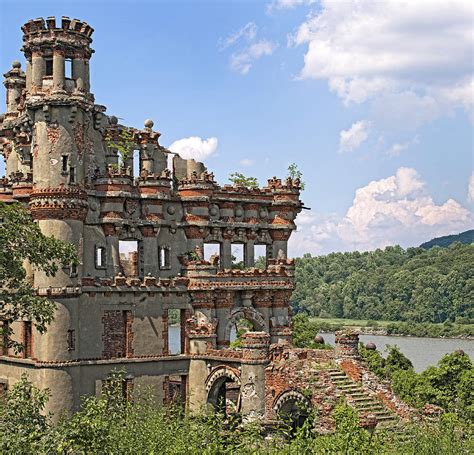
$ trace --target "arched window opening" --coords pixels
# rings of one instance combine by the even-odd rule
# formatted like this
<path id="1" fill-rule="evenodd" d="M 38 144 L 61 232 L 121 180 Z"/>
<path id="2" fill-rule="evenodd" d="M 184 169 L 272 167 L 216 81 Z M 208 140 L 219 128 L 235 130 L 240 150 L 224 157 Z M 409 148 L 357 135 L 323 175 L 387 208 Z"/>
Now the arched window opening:
<path id="1" fill-rule="evenodd" d="M 224 418 L 229 418 L 233 416 L 237 416 L 240 411 L 240 406 L 241 402 L 240 395 L 240 381 L 234 373 L 221 370 L 214 374 L 215 378 L 211 377 L 211 378 L 207 385 L 208 393 L 207 403 L 213 408 L 215 412 L 224 416 Z"/>

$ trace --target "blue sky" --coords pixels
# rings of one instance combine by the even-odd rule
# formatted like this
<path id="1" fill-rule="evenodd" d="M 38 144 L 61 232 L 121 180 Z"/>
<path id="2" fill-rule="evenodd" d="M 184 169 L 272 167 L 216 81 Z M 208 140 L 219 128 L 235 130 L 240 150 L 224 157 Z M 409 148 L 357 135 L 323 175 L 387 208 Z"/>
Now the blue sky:
<path id="1" fill-rule="evenodd" d="M 472 7 L 469 2 L 412 2 L 402 6 L 395 2 L 337 2 L 302 0 L 234 1 L 40 1 L 0 0 L 0 63 L 5 73 L 15 59 L 22 61 L 20 26 L 30 18 L 65 15 L 87 21 L 94 28 L 93 47 L 96 51 L 91 62 L 92 89 L 99 104 L 103 104 L 126 124 L 141 128 L 145 119 L 152 118 L 164 145 L 187 156 L 201 157 L 223 185 L 234 170 L 257 177 L 262 185 L 272 175 L 284 177 L 289 164 L 295 161 L 303 172 L 306 188 L 302 196 L 306 206 L 313 208 L 299 217 L 299 231 L 292 240 L 292 254 L 371 249 L 397 243 L 408 247 L 438 235 L 462 231 L 473 226 L 474 191 L 473 164 Z"/>

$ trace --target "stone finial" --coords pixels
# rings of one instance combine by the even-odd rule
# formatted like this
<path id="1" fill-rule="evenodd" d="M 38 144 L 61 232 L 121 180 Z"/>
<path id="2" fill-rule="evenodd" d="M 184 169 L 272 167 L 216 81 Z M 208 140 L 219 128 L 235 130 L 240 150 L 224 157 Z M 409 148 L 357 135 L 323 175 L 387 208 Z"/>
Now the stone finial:
<path id="1" fill-rule="evenodd" d="M 109 121 L 111 125 L 117 125 L 118 123 L 118 119 L 117 117 L 112 115 L 112 116 L 109 117 Z"/>
<path id="2" fill-rule="evenodd" d="M 145 120 L 144 124 L 145 128 L 151 128 L 149 129 L 153 128 L 154 124 L 153 120 L 149 119 Z"/>
<path id="3" fill-rule="evenodd" d="M 314 342 L 317 344 L 324 344 L 325 340 L 324 339 L 321 335 L 316 335 L 314 339 Z"/>
<path id="4" fill-rule="evenodd" d="M 12 68 L 18 69 L 21 68 L 21 63 L 18 61 L 16 60 L 12 62 Z"/>

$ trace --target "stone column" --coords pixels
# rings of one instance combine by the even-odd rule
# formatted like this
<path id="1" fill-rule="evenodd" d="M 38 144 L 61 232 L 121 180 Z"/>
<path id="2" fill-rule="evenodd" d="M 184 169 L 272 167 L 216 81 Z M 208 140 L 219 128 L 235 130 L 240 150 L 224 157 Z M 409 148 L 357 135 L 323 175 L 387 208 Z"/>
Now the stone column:
<path id="1" fill-rule="evenodd" d="M 244 248 L 244 263 L 245 267 L 253 267 L 255 263 L 254 252 L 254 240 L 249 240 L 245 243 Z"/>
<path id="2" fill-rule="evenodd" d="M 84 88 L 86 92 L 89 92 L 90 90 L 90 71 L 89 60 L 84 60 L 84 78 L 83 80 L 84 84 Z"/>
<path id="3" fill-rule="evenodd" d="M 220 260 L 221 268 L 226 269 L 230 269 L 232 266 L 232 256 L 231 243 L 231 239 L 225 237 L 221 245 L 220 254 Z"/>
<path id="4" fill-rule="evenodd" d="M 72 59 L 72 78 L 75 82 L 76 81 L 80 78 L 85 84 L 85 79 L 84 75 L 85 71 L 85 67 L 84 60 L 81 58 L 76 57 Z"/>
<path id="5" fill-rule="evenodd" d="M 34 53 L 32 57 L 32 84 L 37 88 L 41 88 L 44 75 L 45 75 L 45 67 L 46 69 L 45 61 L 42 55 L 36 54 Z"/>
<path id="6" fill-rule="evenodd" d="M 31 61 L 27 59 L 26 62 L 26 90 L 29 91 L 31 90 L 32 80 L 32 65 Z"/>
<path id="7" fill-rule="evenodd" d="M 60 50 L 55 50 L 53 56 L 53 90 L 61 92 L 64 91 L 65 81 L 65 59 L 63 54 Z"/>
<path id="8" fill-rule="evenodd" d="M 114 234 L 112 226 L 112 232 L 105 231 L 106 237 L 107 259 L 107 275 L 112 277 L 117 276 L 120 271 L 119 241 L 118 237 Z"/>
<path id="9" fill-rule="evenodd" d="M 269 346 L 270 338 L 268 334 L 264 332 L 248 332 L 242 336 L 242 343 L 243 357 L 241 367 L 241 409 L 242 417 L 244 422 L 257 421 L 261 421 L 265 415 L 265 369 L 269 362 Z"/>
<path id="10" fill-rule="evenodd" d="M 203 327 L 199 326 L 197 320 L 190 319 L 186 325 L 186 332 L 189 342 L 189 353 L 192 357 L 190 361 L 189 368 L 187 390 L 187 406 L 190 413 L 195 415 L 205 413 L 207 409 L 207 393 L 205 383 L 209 373 L 206 360 L 198 356 L 204 356 L 207 352 L 209 347 L 215 344 L 216 335 L 210 331 L 207 333 L 203 333 Z"/>

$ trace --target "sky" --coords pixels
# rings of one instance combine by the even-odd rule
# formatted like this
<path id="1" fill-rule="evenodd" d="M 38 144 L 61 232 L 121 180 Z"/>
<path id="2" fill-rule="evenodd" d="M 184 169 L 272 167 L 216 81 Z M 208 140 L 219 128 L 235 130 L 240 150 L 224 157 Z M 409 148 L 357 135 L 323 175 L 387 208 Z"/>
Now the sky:
<path id="1" fill-rule="evenodd" d="M 43 1 L 0 0 L 0 67 L 6 73 L 14 59 L 23 62 L 20 25 L 32 18 L 63 15 L 84 20 L 95 29 L 92 46 L 96 51 L 91 61 L 91 88 L 98 104 L 107 105 L 107 114 L 119 116 L 121 123 L 140 128 L 149 117 L 161 133 L 160 143 L 187 158 L 193 157 L 204 162 L 222 185 L 228 182 L 229 173 L 238 172 L 257 177 L 262 186 L 272 176 L 286 178 L 288 165 L 295 162 L 303 173 L 305 188 L 302 196 L 306 209 L 297 218 L 298 229 L 290 240 L 290 255 L 325 254 L 335 251 L 371 250 L 389 245 L 416 246 L 432 237 L 460 232 L 474 227 L 473 125 L 474 121 L 473 38 L 474 3 L 467 1 L 328 1 L 324 0 L 208 1 L 119 1 Z"/>

